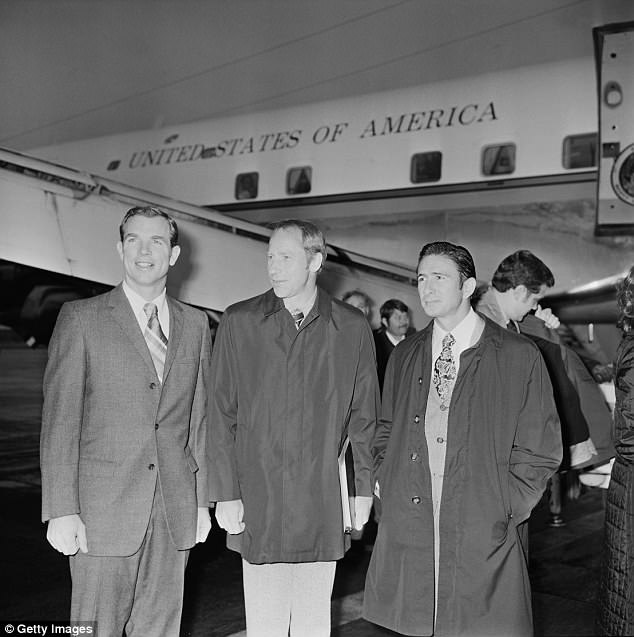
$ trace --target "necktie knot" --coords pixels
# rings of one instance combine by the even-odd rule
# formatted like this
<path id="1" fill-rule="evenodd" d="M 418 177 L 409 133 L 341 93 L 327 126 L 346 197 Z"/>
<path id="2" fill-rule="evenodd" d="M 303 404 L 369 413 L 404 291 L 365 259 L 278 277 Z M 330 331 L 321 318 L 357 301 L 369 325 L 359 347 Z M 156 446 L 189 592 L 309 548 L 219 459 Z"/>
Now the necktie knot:
<path id="1" fill-rule="evenodd" d="M 453 337 L 451 333 L 447 333 L 443 339 L 442 344 L 443 349 L 452 347 L 455 342 L 455 338 Z"/>
<path id="2" fill-rule="evenodd" d="M 143 308 L 144 311 L 149 321 L 154 318 L 158 319 L 158 309 L 155 303 L 146 303 Z"/>
<path id="3" fill-rule="evenodd" d="M 434 364 L 433 382 L 441 402 L 440 406 L 441 410 L 448 410 L 453 386 L 456 376 L 456 367 L 451 348 L 455 342 L 455 338 L 449 333 L 442 339 L 442 349 Z"/>
<path id="4" fill-rule="evenodd" d="M 291 312 L 292 317 L 295 324 L 296 329 L 299 330 L 301 324 L 304 318 L 304 314 L 300 311 L 295 311 L 297 312 Z"/>

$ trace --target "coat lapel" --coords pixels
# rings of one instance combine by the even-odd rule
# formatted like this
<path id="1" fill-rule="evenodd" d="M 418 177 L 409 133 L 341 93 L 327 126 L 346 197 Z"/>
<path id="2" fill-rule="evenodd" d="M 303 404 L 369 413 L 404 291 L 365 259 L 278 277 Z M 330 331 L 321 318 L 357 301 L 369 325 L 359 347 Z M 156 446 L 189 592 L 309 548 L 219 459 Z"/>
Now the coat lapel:
<path id="1" fill-rule="evenodd" d="M 168 340 L 168 345 L 163 375 L 163 385 L 164 385 L 176 355 L 183 329 L 183 325 L 184 321 L 182 308 L 171 299 L 171 297 L 166 296 L 170 315 L 170 326 Z"/>
<path id="2" fill-rule="evenodd" d="M 110 292 L 109 306 L 113 317 L 122 330 L 132 342 L 140 355 L 151 370 L 156 376 L 156 371 L 144 337 L 141 331 L 137 320 L 121 285 L 119 285 Z"/>

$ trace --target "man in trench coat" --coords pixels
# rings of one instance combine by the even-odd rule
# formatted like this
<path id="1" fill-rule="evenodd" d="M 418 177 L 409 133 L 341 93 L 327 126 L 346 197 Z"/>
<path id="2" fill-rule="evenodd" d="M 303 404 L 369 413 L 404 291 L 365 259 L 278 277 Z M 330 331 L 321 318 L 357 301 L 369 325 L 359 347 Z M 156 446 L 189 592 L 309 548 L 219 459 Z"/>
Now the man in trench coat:
<path id="1" fill-rule="evenodd" d="M 527 519 L 561 460 L 561 437 L 548 374 L 536 346 L 524 337 L 505 329 L 472 311 L 469 299 L 476 286 L 474 261 L 466 249 L 443 241 L 424 245 L 418 262 L 418 288 L 424 312 L 435 319 L 422 331 L 404 340 L 393 352 L 386 371 L 382 410 L 374 444 L 376 491 L 381 500 L 382 515 L 365 585 L 364 618 L 403 634 L 478 637 L 527 637 L 532 635 L 531 597 L 526 558 L 518 539 L 517 526 Z"/>
<path id="2" fill-rule="evenodd" d="M 151 207 L 130 208 L 120 225 L 118 249 L 123 265 L 124 281 L 107 294 L 63 305 L 49 347 L 49 358 L 44 379 L 44 401 L 41 438 L 42 520 L 48 522 L 47 538 L 54 548 L 69 556 L 72 579 L 71 621 L 96 622 L 99 635 L 175 637 L 179 634 L 185 570 L 189 549 L 206 538 L 210 528 L 206 467 L 206 405 L 210 360 L 210 334 L 206 315 L 165 295 L 168 268 L 175 263 L 180 251 L 176 223 L 163 210 Z M 160 332 L 168 344 L 155 340 Z"/>
<path id="3" fill-rule="evenodd" d="M 210 400 L 210 499 L 216 502 L 216 517 L 221 527 L 228 531 L 228 546 L 242 555 L 247 636 L 288 637 L 328 637 L 330 633 L 330 602 L 336 563 L 349 545 L 349 536 L 344 533 L 338 462 L 343 440 L 348 436 L 354 461 L 356 528 L 361 529 L 368 518 L 372 502 L 371 449 L 378 408 L 378 388 L 371 329 L 363 314 L 317 287 L 316 278 L 327 254 L 323 234 L 312 224 L 291 219 L 275 225 L 267 252 L 268 274 L 273 289 L 229 307 L 222 318 L 214 346 Z"/>

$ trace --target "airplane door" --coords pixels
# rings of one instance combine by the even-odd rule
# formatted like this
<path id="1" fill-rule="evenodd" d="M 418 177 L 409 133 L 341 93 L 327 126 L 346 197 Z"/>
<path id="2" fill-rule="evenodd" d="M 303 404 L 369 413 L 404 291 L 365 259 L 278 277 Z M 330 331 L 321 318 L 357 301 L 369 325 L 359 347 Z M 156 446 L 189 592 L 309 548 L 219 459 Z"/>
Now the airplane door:
<path id="1" fill-rule="evenodd" d="M 596 229 L 597 235 L 634 234 L 634 118 L 632 114 L 634 110 L 634 22 L 601 26 L 593 29 L 597 75 L 599 127 L 599 168 Z"/>

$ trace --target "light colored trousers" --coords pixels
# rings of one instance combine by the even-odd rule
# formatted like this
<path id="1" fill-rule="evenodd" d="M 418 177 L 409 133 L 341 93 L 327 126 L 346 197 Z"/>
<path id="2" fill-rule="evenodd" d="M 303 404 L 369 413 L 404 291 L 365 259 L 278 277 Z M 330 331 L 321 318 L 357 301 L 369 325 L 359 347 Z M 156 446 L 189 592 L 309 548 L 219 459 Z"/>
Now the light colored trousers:
<path id="1" fill-rule="evenodd" d="M 246 615 L 247 637 L 320 637 L 329 637 L 331 624 L 330 605 L 336 567 L 336 562 L 251 564 L 243 559 L 243 579 Z"/>

